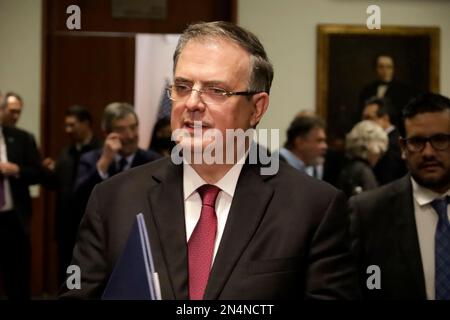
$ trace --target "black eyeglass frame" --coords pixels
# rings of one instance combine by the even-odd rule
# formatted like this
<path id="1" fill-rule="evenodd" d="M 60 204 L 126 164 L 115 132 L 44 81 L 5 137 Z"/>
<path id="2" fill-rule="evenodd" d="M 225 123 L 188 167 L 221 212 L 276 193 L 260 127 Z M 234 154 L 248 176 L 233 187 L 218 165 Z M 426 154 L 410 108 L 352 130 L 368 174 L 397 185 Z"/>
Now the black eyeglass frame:
<path id="1" fill-rule="evenodd" d="M 421 152 L 429 141 L 430 144 L 435 150 L 440 151 L 444 151 L 450 147 L 450 134 L 443 134 L 439 133 L 441 134 L 436 134 L 429 137 L 417 137 L 403 138 L 399 139 L 402 141 L 403 146 L 411 152 Z M 436 138 L 442 138 L 445 137 L 446 139 L 446 143 L 444 142 L 443 146 L 435 146 L 440 142 L 437 142 Z M 419 143 L 421 144 L 417 147 L 412 146 L 414 145 L 413 141 L 416 141 L 416 144 Z"/>

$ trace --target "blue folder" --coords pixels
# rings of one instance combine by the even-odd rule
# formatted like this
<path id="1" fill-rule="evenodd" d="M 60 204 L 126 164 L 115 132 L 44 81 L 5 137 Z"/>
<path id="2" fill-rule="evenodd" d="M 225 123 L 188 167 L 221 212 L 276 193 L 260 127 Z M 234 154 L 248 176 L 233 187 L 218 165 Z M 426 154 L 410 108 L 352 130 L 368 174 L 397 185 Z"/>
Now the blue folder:
<path id="1" fill-rule="evenodd" d="M 102 296 L 102 300 L 161 300 L 158 276 L 154 268 L 153 260 L 149 241 L 143 215 L 141 213 L 137 215 L 130 233 L 125 247 L 115 266 Z"/>

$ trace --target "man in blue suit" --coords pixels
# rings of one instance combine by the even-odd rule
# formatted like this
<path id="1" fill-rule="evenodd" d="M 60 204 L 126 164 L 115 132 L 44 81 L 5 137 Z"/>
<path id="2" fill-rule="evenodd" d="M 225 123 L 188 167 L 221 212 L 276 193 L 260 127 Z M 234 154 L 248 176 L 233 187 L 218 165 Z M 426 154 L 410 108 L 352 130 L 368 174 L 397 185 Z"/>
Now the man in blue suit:
<path id="1" fill-rule="evenodd" d="M 139 137 L 138 132 L 138 127 L 139 123 L 138 118 L 132 106 L 127 103 L 115 102 L 108 105 L 105 109 L 102 120 L 102 130 L 107 134 L 103 147 L 86 153 L 81 157 L 78 169 L 75 187 L 75 206 L 79 216 L 77 221 L 80 221 L 86 207 L 91 192 L 97 183 L 99 183 L 116 174 L 126 170 L 152 161 L 157 159 L 161 156 L 155 152 L 141 149 L 138 146 Z"/>

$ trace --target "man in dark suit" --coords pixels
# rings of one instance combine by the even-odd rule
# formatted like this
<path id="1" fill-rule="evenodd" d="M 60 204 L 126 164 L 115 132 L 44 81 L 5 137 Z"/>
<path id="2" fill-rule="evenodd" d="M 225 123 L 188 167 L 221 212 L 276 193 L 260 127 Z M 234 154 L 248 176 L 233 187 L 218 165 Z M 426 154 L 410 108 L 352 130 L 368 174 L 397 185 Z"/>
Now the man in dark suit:
<path id="1" fill-rule="evenodd" d="M 77 225 L 78 225 L 84 212 L 91 192 L 95 185 L 118 173 L 160 158 L 156 152 L 143 150 L 138 147 L 139 138 L 138 131 L 138 118 L 132 106 L 128 103 L 117 102 L 107 105 L 103 115 L 102 124 L 102 128 L 106 135 L 106 139 L 102 148 L 93 150 L 84 154 L 81 158 L 78 168 L 75 189 L 75 207 Z"/>
<path id="2" fill-rule="evenodd" d="M 63 148 L 56 161 L 50 158 L 46 158 L 43 162 L 46 169 L 46 178 L 43 182 L 43 186 L 56 191 L 56 205 L 55 228 L 58 245 L 58 260 L 59 270 L 58 275 L 61 282 L 66 277 L 66 269 L 70 262 L 72 254 L 79 223 L 78 215 L 73 212 L 74 204 L 74 189 L 77 171 L 81 156 L 88 152 L 101 147 L 102 143 L 98 138 L 94 136 L 92 128 L 92 117 L 89 111 L 85 107 L 78 105 L 73 105 L 67 109 L 64 120 L 65 131 L 69 137 L 71 144 Z"/>
<path id="3" fill-rule="evenodd" d="M 388 135 L 389 142 L 387 150 L 383 156 L 376 165 L 373 170 L 379 184 L 379 185 L 383 185 L 403 177 L 407 171 L 405 163 L 401 155 L 399 140 L 400 134 L 397 128 L 390 122 L 390 107 L 384 99 L 377 98 L 373 98 L 366 101 L 362 116 L 362 120 L 370 120 L 375 122 L 383 128 Z"/>
<path id="4" fill-rule="evenodd" d="M 403 133 L 403 125 L 401 117 L 401 110 L 409 101 L 413 96 L 413 90 L 407 85 L 394 79 L 394 72 L 395 68 L 394 59 L 391 55 L 384 53 L 380 53 L 375 57 L 374 66 L 377 78 L 377 80 L 364 87 L 360 94 L 359 101 L 359 108 L 355 123 L 360 120 L 363 109 L 367 100 L 374 97 L 379 98 L 383 98 L 388 101 L 392 105 L 391 118 L 392 123 Z"/>
<path id="5" fill-rule="evenodd" d="M 31 199 L 29 191 L 29 186 L 40 182 L 42 175 L 42 169 L 40 165 L 40 157 L 33 137 L 28 133 L 20 129 L 2 125 L 0 129 L 0 234 L 0 276 L 9 298 L 15 300 L 29 299 L 30 295 L 30 237 Z M 0 117 L 2 118 L 7 105 L 5 99 L 0 105 Z"/>
<path id="6" fill-rule="evenodd" d="M 450 236 L 449 211 L 447 206 L 450 193 L 450 99 L 434 94 L 423 94 L 407 105 L 403 111 L 405 121 L 406 137 L 402 140 L 402 151 L 405 155 L 410 174 L 381 188 L 356 196 L 350 200 L 352 211 L 352 230 L 355 236 L 354 248 L 359 255 L 359 266 L 361 278 L 361 286 L 365 299 L 450 299 L 450 249 L 448 240 Z M 379 289 L 371 282 L 371 290 L 366 280 L 371 275 L 366 273 L 369 266 L 379 266 Z"/>
<path id="7" fill-rule="evenodd" d="M 126 172 L 98 185 L 93 191 L 81 227 L 72 263 L 81 268 L 81 290 L 64 290 L 63 297 L 99 298 L 124 247 L 137 213 L 144 213 L 156 270 L 159 274 L 163 299 L 348 299 L 358 297 L 356 275 L 350 252 L 346 203 L 344 195 L 329 185 L 307 176 L 284 163 L 278 169 L 267 173 L 259 162 L 253 161 L 255 149 L 249 147 L 250 141 L 228 134 L 251 131 L 259 123 L 268 106 L 273 69 L 259 40 L 251 33 L 233 24 L 225 22 L 211 22 L 191 25 L 182 35 L 174 55 L 174 84 L 167 89 L 172 102 L 171 126 L 177 145 L 171 157 Z M 214 159 L 205 160 L 212 148 Z M 223 162 L 225 151 L 228 160 Z"/>

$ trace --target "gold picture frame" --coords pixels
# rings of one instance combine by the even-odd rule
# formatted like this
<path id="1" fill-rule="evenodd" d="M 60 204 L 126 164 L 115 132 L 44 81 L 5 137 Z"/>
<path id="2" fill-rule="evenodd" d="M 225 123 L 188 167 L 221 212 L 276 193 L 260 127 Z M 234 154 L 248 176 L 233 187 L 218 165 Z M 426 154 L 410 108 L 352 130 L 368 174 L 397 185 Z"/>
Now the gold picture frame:
<path id="1" fill-rule="evenodd" d="M 439 27 L 420 27 L 384 26 L 380 29 L 369 30 L 366 26 L 354 25 L 322 24 L 317 26 L 317 71 L 316 94 L 317 112 L 327 123 L 329 131 L 328 135 L 342 138 L 355 122 L 355 114 L 358 107 L 357 92 L 374 77 L 373 66 L 373 60 L 377 53 L 391 51 L 400 58 L 395 62 L 396 68 L 398 63 L 400 70 L 394 74 L 400 73 L 406 81 L 416 81 L 411 86 L 417 86 L 417 92 L 424 91 L 439 92 L 440 32 Z"/>

